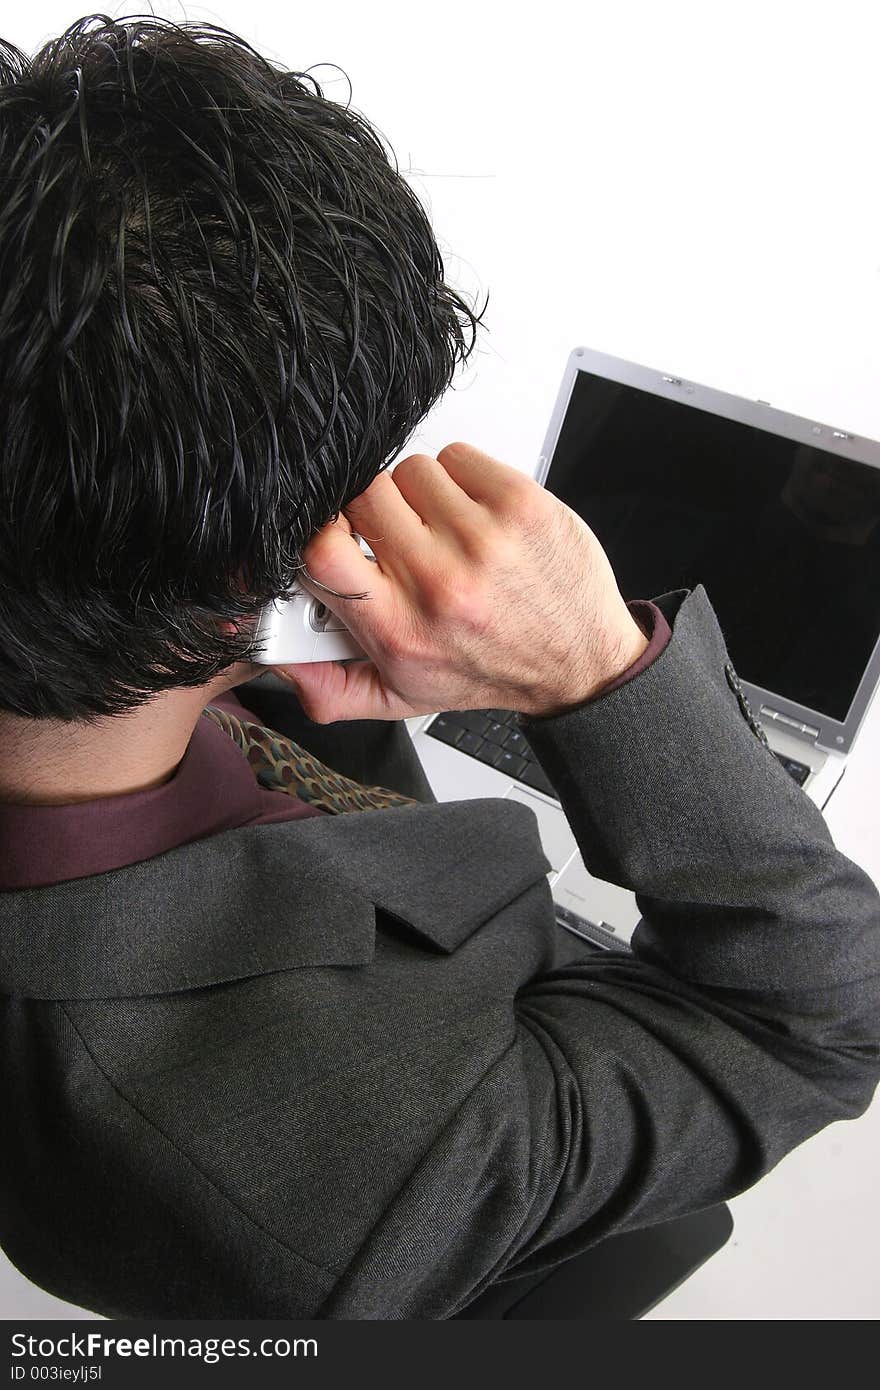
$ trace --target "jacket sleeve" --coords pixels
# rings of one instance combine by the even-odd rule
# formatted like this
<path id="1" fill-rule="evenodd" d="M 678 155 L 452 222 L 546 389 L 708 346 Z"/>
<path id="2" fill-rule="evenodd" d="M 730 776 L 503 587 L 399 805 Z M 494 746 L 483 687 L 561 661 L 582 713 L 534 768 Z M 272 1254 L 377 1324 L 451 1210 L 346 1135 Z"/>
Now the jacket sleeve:
<path id="1" fill-rule="evenodd" d="M 713 1204 L 748 1188 L 796 1145 L 832 1121 L 855 1117 L 867 1108 L 880 1075 L 880 898 L 867 873 L 837 851 L 821 812 L 778 764 L 750 713 L 737 699 L 737 682 L 717 619 L 702 586 L 655 599 L 674 631 L 666 650 L 636 679 L 558 718 L 522 721 L 525 732 L 562 801 L 589 872 L 634 891 L 642 917 L 632 939 L 633 954 L 596 952 L 532 979 L 516 995 L 516 1043 L 503 1062 L 529 1116 L 529 1197 L 519 1226 L 496 1273 L 521 1273 L 574 1253 L 611 1231 L 631 1229 Z"/>

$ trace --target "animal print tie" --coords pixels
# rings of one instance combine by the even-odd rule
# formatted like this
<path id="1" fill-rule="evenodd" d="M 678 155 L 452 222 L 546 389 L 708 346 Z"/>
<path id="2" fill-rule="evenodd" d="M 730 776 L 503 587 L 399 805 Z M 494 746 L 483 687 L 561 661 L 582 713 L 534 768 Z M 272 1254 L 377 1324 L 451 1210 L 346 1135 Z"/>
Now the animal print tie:
<path id="1" fill-rule="evenodd" d="M 261 786 L 269 790 L 282 791 L 332 814 L 371 809 L 381 809 L 418 804 L 414 799 L 381 787 L 363 785 L 330 769 L 292 740 L 274 730 L 257 723 L 240 719 L 210 704 L 201 713 L 227 733 L 244 753 Z"/>

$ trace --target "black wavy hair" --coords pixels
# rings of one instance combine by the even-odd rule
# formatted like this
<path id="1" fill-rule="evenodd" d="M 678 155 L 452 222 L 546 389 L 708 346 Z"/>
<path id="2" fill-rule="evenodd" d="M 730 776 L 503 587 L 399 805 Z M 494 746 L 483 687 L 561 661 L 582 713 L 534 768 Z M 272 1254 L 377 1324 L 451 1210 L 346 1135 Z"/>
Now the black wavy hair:
<path id="1" fill-rule="evenodd" d="M 308 540 L 392 461 L 475 347 L 479 317 L 444 281 L 444 266 L 427 214 L 363 116 L 326 98 L 313 77 L 277 68 L 236 35 L 215 25 L 96 14 L 78 20 L 31 58 L 0 40 L 0 708 L 28 717 L 87 722 L 133 709 L 168 688 L 198 686 L 254 653 L 252 620 L 267 602 L 291 590 Z"/>

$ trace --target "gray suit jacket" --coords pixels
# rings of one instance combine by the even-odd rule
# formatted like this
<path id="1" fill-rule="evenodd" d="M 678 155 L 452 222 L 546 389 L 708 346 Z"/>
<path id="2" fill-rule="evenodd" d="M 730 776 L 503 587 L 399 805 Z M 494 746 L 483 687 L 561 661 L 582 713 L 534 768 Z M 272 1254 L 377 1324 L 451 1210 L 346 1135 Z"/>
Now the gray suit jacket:
<path id="1" fill-rule="evenodd" d="M 642 915 L 632 955 L 597 952 L 557 927 L 534 815 L 522 805 L 497 799 L 423 805 L 232 830 L 121 870 L 49 888 L 0 894 L 3 1150 L 0 1243 L 26 1275 L 59 1297 L 112 1316 L 389 1319 L 450 1317 L 493 1281 L 550 1265 L 608 1235 L 713 1204 L 748 1187 L 810 1133 L 866 1109 L 880 1074 L 878 893 L 865 873 L 837 851 L 820 812 L 776 763 L 739 699 L 721 632 L 703 588 L 657 599 L 674 628 L 667 651 L 635 681 L 562 717 L 525 723 L 530 740 L 559 792 L 590 871 L 636 891 Z"/>

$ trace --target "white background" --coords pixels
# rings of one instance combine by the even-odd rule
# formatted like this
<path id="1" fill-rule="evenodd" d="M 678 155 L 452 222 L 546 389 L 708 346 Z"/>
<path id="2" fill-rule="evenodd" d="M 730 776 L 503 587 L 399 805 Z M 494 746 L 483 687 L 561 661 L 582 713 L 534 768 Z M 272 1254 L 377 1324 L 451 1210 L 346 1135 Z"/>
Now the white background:
<path id="1" fill-rule="evenodd" d="M 520 8 L 493 0 L 302 4 L 231 0 L 221 7 L 155 4 L 152 13 L 177 20 L 209 21 L 233 30 L 289 69 L 313 68 L 329 99 L 347 103 L 350 81 L 353 106 L 376 126 L 430 213 L 451 282 L 475 304 L 491 297 L 478 352 L 404 452 L 432 451 L 461 438 L 526 471 L 533 472 L 567 356 L 574 345 L 589 346 L 862 434 L 880 438 L 880 203 L 877 57 L 880 21 L 875 3 L 737 0 L 737 4 L 544 1 Z M 875 1319 L 880 1313 L 876 1261 L 880 1238 L 880 1099 L 864 1119 L 831 1127 L 788 1158 L 752 1191 L 732 1203 L 736 1229 L 729 1245 L 651 1315 L 655 1319 Z M 838 846 L 880 880 L 880 837 L 875 810 L 880 769 L 880 704 L 875 700 L 848 770 L 826 813 Z M 74 4 L 42 1 L 38 7 L 3 6 L 0 34 L 29 52 L 87 11 Z M 38 1291 L 0 1263 L 0 1310 L 5 1317 L 87 1316 Z M 130 4 L 104 8 L 116 18 L 151 8 Z"/>

